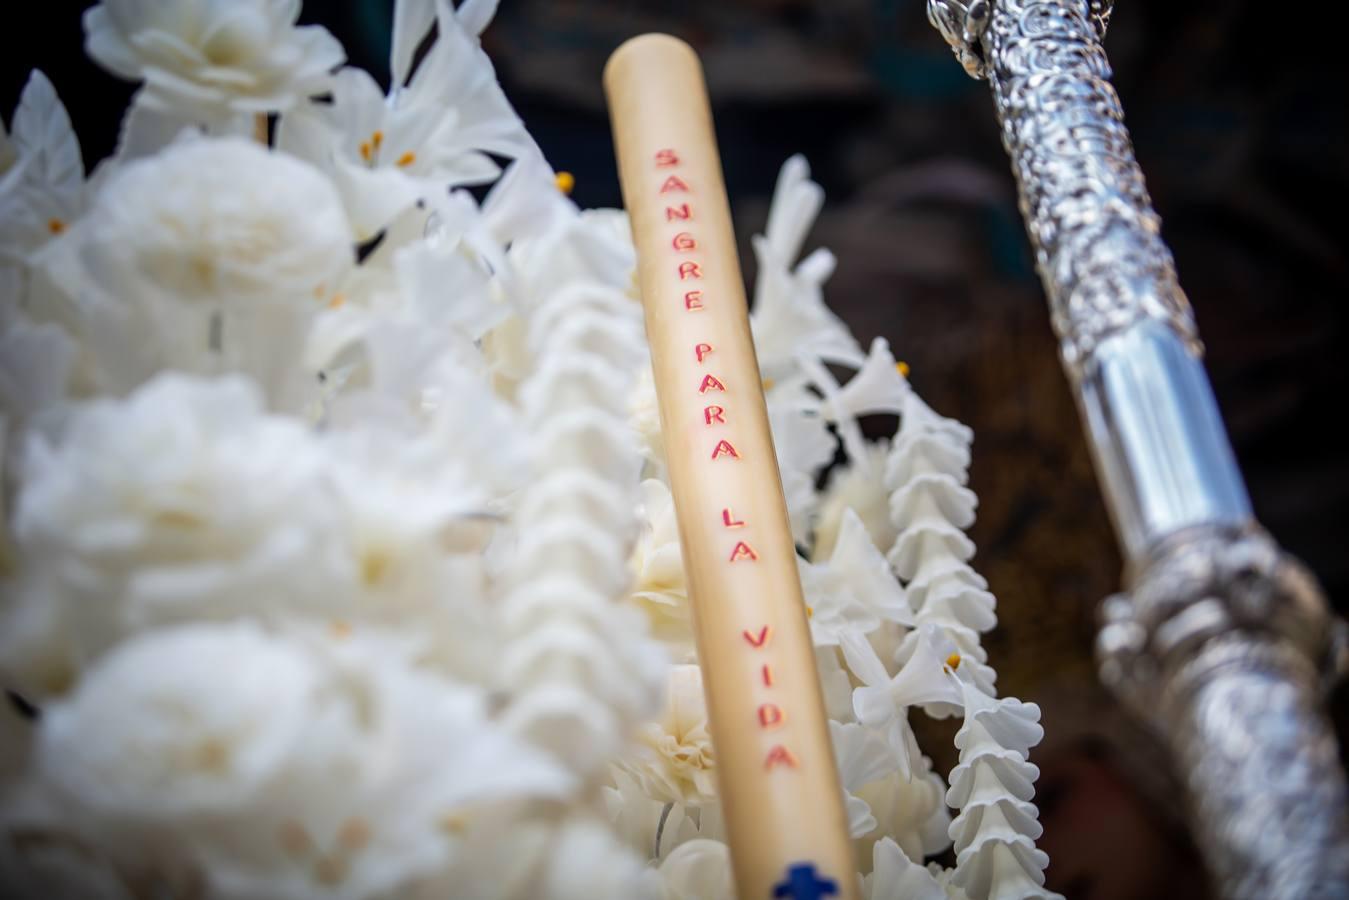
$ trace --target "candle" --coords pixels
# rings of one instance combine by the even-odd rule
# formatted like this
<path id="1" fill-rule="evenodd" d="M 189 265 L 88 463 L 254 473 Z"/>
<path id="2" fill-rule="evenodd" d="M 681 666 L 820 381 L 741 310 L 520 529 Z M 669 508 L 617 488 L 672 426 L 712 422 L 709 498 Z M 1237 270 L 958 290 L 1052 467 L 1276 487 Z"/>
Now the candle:
<path id="1" fill-rule="evenodd" d="M 857 897 L 857 878 L 782 488 L 776 461 L 701 66 L 689 46 L 667 35 L 645 35 L 627 42 L 612 55 L 604 74 L 626 207 L 631 217 L 653 366 L 724 812 L 739 898 Z"/>

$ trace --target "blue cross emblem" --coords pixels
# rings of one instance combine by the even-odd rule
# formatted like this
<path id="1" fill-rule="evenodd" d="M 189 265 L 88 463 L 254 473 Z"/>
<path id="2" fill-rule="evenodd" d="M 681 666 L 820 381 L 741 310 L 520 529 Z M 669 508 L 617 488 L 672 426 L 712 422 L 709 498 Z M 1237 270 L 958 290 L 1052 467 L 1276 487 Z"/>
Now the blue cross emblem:
<path id="1" fill-rule="evenodd" d="M 834 880 L 817 876 L 814 866 L 808 863 L 789 866 L 783 882 L 774 886 L 773 898 L 790 898 L 790 900 L 818 900 L 823 897 L 839 894 L 837 884 Z"/>

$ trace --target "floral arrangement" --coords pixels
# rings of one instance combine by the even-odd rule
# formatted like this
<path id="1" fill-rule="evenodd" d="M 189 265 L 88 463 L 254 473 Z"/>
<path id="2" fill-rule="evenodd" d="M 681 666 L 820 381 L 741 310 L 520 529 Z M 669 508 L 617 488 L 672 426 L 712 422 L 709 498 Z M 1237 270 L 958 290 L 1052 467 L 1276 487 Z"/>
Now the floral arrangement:
<path id="1" fill-rule="evenodd" d="M 296 26 L 299 0 L 101 2 L 85 14 L 87 52 L 114 75 L 140 82 L 114 155 L 86 175 L 70 120 L 46 77 L 34 72 L 0 141 L 1 683 L 11 698 L 0 737 L 0 880 L 6 897 L 718 898 L 732 895 L 716 778 L 625 218 L 620 211 L 578 211 L 504 97 L 477 38 L 495 13 L 494 0 L 397 0 L 387 96 L 323 28 Z M 799 157 L 784 165 L 758 256 L 753 324 L 795 536 L 866 898 L 1045 898 L 1029 749 L 1042 737 L 1036 706 L 997 696 L 980 635 L 995 626 L 994 599 L 971 566 L 970 430 L 923 404 L 880 339 L 866 353 L 821 299 L 834 259 L 823 249 L 797 260 L 823 195 Z M 910 716 L 960 717 L 959 764 L 944 781 L 915 742 Z M 865 441 L 859 416 L 899 415 L 893 441 Z M 954 869 L 922 862 L 952 848 Z"/>

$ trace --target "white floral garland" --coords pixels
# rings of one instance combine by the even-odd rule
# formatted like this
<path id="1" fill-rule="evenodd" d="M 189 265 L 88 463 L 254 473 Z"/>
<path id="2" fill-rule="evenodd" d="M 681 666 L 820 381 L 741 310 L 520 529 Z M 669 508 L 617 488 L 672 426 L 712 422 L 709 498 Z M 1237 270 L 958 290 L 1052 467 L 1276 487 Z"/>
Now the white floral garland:
<path id="1" fill-rule="evenodd" d="M 118 152 L 87 179 L 70 120 L 46 77 L 35 71 L 0 142 L 0 589 L 0 682 L 13 699 L 0 732 L 0 883 L 5 896 L 300 898 L 729 897 L 731 880 L 708 727 L 623 215 L 576 210 L 506 101 L 477 39 L 496 11 L 494 0 L 398 0 L 387 97 L 316 27 L 296 27 L 297 3 L 103 0 L 85 16 L 88 53 L 114 74 L 143 83 L 125 117 Z M 1042 736 L 1035 705 L 999 698 L 979 635 L 995 626 L 994 599 L 970 565 L 969 430 L 932 412 L 912 391 L 883 340 L 866 353 L 822 300 L 834 257 L 820 249 L 797 261 L 824 196 L 799 157 L 785 164 L 762 237 L 753 322 L 811 621 L 867 898 L 1046 898 L 1028 751 Z M 912 710 L 964 717 L 949 791 L 908 726 Z M 868 444 L 856 420 L 876 412 L 901 416 L 894 441 Z M 954 846 L 954 870 L 921 862 Z M 459 188 L 493 183 L 481 205 Z M 434 23 L 436 40 L 413 66 Z M 840 385 L 829 366 L 855 372 Z"/>

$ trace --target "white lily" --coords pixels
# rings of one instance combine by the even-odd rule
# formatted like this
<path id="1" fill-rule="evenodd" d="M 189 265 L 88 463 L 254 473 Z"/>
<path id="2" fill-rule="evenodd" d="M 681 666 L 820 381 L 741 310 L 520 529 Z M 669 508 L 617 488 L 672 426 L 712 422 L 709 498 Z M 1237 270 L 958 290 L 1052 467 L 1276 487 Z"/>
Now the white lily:
<path id="1" fill-rule="evenodd" d="M 892 839 L 886 838 L 873 845 L 872 871 L 864 880 L 864 893 L 867 900 L 948 900 L 946 892 L 926 868 L 911 861 L 901 848 Z"/>
<path id="2" fill-rule="evenodd" d="M 0 267 L 25 263 L 29 255 L 53 238 L 62 234 L 82 215 L 86 207 L 84 171 L 79 145 L 67 112 L 50 81 L 40 70 L 31 72 L 13 116 L 10 136 L 0 124 Z"/>
<path id="3" fill-rule="evenodd" d="M 87 52 L 96 61 L 122 78 L 145 82 L 134 103 L 192 121 L 220 122 L 288 109 L 309 95 L 321 92 L 326 75 L 343 61 L 346 54 L 333 36 L 320 26 L 296 26 L 301 7 L 298 0 L 238 0 L 225 4 L 204 0 L 184 0 L 171 4 L 139 2 L 135 0 L 104 0 L 84 13 Z"/>
<path id="4" fill-rule="evenodd" d="M 369 240 L 400 214 L 421 200 L 455 186 L 483 184 L 494 180 L 501 171 L 486 153 L 516 156 L 533 146 L 506 100 L 474 35 L 467 33 L 449 2 L 437 0 L 435 20 L 438 28 L 436 42 L 405 88 L 399 82 L 387 97 L 368 73 L 356 68 L 343 69 L 332 78 L 330 103 L 308 103 L 282 117 L 277 146 L 322 166 L 334 179 L 360 238 Z M 401 16 L 407 4 L 399 4 L 400 24 L 412 20 L 429 28 L 431 22 L 423 16 Z M 395 75 L 401 68 L 409 40 L 395 49 Z"/>
<path id="5" fill-rule="evenodd" d="M 850 823 L 850 833 L 855 839 L 871 832 L 878 826 L 867 802 L 853 793 L 865 785 L 879 780 L 898 770 L 899 764 L 884 740 L 872 729 L 860 724 L 845 724 L 830 720 L 829 726 L 840 777 L 845 793 L 846 808 Z"/>
<path id="6" fill-rule="evenodd" d="M 863 636 L 851 634 L 841 638 L 842 649 L 849 668 L 862 683 L 853 693 L 854 708 L 859 722 L 881 730 L 890 748 L 897 755 L 904 778 L 911 777 L 914 759 L 919 755 L 912 730 L 908 723 L 908 710 L 910 706 L 941 703 L 959 707 L 963 701 L 958 679 L 952 673 L 952 663 L 958 665 L 958 659 L 952 659 L 953 650 L 936 627 L 924 627 L 914 653 L 895 675 L 891 676 L 871 645 Z"/>

